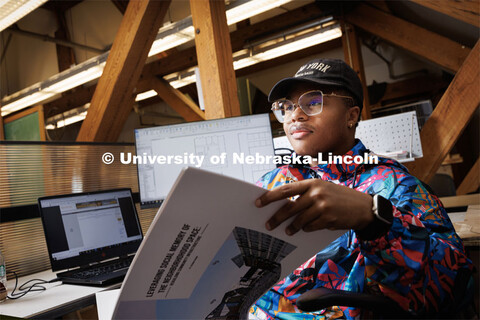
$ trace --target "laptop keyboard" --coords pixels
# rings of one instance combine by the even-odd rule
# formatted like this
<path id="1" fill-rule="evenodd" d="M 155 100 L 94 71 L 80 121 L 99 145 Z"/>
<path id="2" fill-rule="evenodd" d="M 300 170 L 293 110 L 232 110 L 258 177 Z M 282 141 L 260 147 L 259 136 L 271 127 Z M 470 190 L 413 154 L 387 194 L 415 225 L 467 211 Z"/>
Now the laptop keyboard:
<path id="1" fill-rule="evenodd" d="M 80 279 L 86 279 L 98 276 L 105 274 L 109 274 L 118 270 L 124 269 L 129 267 L 133 259 L 133 256 L 129 256 L 128 258 L 124 259 L 111 261 L 97 265 L 92 266 L 89 268 L 76 271 L 72 271 L 72 273 L 67 275 L 70 277 Z"/>

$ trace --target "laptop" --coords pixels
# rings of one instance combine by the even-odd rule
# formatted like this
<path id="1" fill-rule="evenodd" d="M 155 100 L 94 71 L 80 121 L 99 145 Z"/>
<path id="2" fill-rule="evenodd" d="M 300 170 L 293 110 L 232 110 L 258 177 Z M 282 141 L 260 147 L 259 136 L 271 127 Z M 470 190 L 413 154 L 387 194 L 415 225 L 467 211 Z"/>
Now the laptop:
<path id="1" fill-rule="evenodd" d="M 135 253 L 143 239 L 143 235 L 130 188 L 44 197 L 38 198 L 39 210 L 41 215 L 52 271 L 69 270 L 57 273 L 57 277 L 64 283 L 103 286 L 122 281 L 126 273 Z"/>

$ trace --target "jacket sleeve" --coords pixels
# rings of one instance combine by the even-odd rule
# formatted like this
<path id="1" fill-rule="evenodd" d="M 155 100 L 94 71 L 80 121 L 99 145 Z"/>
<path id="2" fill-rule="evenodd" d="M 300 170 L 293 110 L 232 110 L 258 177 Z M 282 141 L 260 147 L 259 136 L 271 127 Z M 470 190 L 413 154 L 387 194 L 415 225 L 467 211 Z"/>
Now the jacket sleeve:
<path id="1" fill-rule="evenodd" d="M 463 245 L 438 198 L 430 194 L 419 180 L 409 174 L 396 174 L 389 177 L 396 181 L 384 181 L 385 185 L 391 184 L 394 188 L 384 188 L 377 192 L 392 202 L 394 218 L 391 228 L 383 237 L 370 241 L 362 241 L 358 239 L 364 259 L 367 282 L 366 289 L 378 286 L 383 293 L 396 301 L 406 310 L 420 314 L 426 312 L 445 310 L 450 307 L 449 303 L 453 300 L 452 293 L 456 277 L 459 272 L 464 272 L 473 268 L 471 262 L 465 255 Z"/>

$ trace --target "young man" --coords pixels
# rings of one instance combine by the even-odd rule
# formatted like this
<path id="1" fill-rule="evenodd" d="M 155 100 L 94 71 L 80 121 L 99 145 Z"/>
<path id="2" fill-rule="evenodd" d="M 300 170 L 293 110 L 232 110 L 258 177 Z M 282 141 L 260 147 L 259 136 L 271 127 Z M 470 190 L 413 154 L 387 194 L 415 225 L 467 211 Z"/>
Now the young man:
<path id="1" fill-rule="evenodd" d="M 379 157 L 379 164 L 313 164 L 308 167 L 283 166 L 267 173 L 258 184 L 269 190 L 255 202 L 260 207 L 284 198 L 294 199 L 274 214 L 266 223 L 266 229 L 272 230 L 293 216 L 293 222 L 284 226 L 287 234 L 292 235 L 298 232 L 312 232 L 323 229 L 345 229 L 347 232 L 272 288 L 252 307 L 252 313 L 259 318 L 282 319 L 354 318 L 360 316 L 360 310 L 346 307 L 333 307 L 315 314 L 302 313 L 295 305 L 296 299 L 304 292 L 319 287 L 384 295 L 392 299 L 403 309 L 413 314 L 422 315 L 450 310 L 453 305 L 453 290 L 458 274 L 472 271 L 471 261 L 465 256 L 463 246 L 438 198 L 428 192 L 419 180 L 408 174 L 408 170 L 396 161 Z M 357 74 L 341 60 L 316 59 L 302 66 L 294 77 L 281 80 L 272 89 L 269 96 L 273 111 L 279 121 L 283 123 L 285 133 L 297 154 L 317 158 L 321 152 L 326 160 L 328 155 L 341 155 L 344 159 L 369 152 L 361 141 L 355 140 L 355 130 L 363 104 L 363 90 Z"/>

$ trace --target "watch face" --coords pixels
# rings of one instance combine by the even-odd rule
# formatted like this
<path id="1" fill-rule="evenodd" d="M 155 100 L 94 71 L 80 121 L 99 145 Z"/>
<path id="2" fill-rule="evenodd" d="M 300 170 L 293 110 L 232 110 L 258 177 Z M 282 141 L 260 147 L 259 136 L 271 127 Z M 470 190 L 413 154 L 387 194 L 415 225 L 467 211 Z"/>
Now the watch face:
<path id="1" fill-rule="evenodd" d="M 377 211 L 379 216 L 384 219 L 388 221 L 390 224 L 393 223 L 393 211 L 391 202 L 381 196 L 377 196 Z"/>

